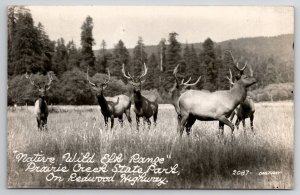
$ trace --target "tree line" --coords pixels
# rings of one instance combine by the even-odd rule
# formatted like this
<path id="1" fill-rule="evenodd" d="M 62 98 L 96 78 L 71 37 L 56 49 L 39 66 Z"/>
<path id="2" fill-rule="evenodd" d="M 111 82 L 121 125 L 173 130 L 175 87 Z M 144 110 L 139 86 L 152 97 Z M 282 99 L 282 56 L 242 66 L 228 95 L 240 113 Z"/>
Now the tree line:
<path id="1" fill-rule="evenodd" d="M 143 63 L 147 63 L 148 71 L 146 81 L 143 86 L 143 90 L 156 90 L 163 100 L 168 100 L 168 90 L 174 85 L 173 70 L 177 64 L 181 64 L 179 70 L 178 77 L 195 80 L 201 75 L 201 81 L 194 88 L 212 91 L 230 88 L 226 77 L 229 73 L 229 69 L 235 71 L 232 59 L 227 50 L 231 51 L 237 59 L 244 51 L 236 50 L 229 44 L 226 48 L 222 48 L 209 38 L 204 41 L 201 48 L 198 52 L 192 44 L 182 44 L 176 39 L 179 35 L 175 32 L 170 32 L 168 38 L 162 38 L 156 46 L 156 51 L 148 54 L 142 37 L 138 37 L 137 43 L 130 54 L 123 41 L 119 40 L 113 49 L 107 49 L 106 42 L 102 39 L 98 53 L 92 50 L 96 43 L 93 34 L 93 17 L 87 16 L 81 27 L 81 43 L 78 47 L 73 40 L 67 42 L 62 38 L 54 41 L 50 40 L 41 22 L 35 25 L 30 10 L 22 6 L 11 6 L 8 10 L 8 104 L 33 104 L 32 94 L 37 95 L 36 91 L 24 77 L 24 73 L 33 74 L 33 78 L 39 83 L 47 82 L 47 74 L 51 74 L 54 78 L 54 85 L 49 94 L 49 102 L 56 104 L 95 104 L 96 102 L 92 91 L 89 87 L 86 78 L 87 69 L 89 69 L 89 75 L 93 81 L 100 82 L 105 79 L 107 70 L 111 70 L 112 82 L 105 92 L 107 96 L 130 92 L 130 86 L 123 77 L 121 71 L 123 63 L 131 75 L 140 75 L 143 70 Z M 254 70 L 254 76 L 258 77 L 258 83 L 252 88 L 256 89 L 277 82 L 290 82 L 289 78 L 277 77 L 278 70 L 275 66 L 276 62 L 272 56 L 265 59 L 250 58 L 244 57 L 239 60 L 241 64 L 248 62 Z"/>

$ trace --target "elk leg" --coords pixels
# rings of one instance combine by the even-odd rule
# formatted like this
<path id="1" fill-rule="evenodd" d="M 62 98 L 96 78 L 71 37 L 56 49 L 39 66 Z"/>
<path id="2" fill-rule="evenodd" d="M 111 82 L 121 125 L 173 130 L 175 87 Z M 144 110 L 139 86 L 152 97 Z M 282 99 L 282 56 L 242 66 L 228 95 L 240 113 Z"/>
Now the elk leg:
<path id="1" fill-rule="evenodd" d="M 230 127 L 232 131 L 232 136 L 234 131 L 234 126 L 225 116 L 221 116 L 221 118 L 220 116 L 218 120 L 222 122 Z"/>
<path id="2" fill-rule="evenodd" d="M 122 115 L 118 117 L 119 121 L 120 124 L 123 129 L 123 115 Z"/>
<path id="3" fill-rule="evenodd" d="M 183 115 L 180 121 L 180 136 L 182 136 L 184 129 L 185 126 L 189 116 L 187 115 L 184 116 Z"/>
<path id="4" fill-rule="evenodd" d="M 47 118 L 44 118 L 43 123 L 43 129 L 46 130 L 47 130 Z"/>
<path id="5" fill-rule="evenodd" d="M 136 115 L 136 119 L 137 127 L 137 131 L 139 131 L 140 120 L 138 115 Z"/>
<path id="6" fill-rule="evenodd" d="M 182 118 L 180 114 L 178 114 L 177 119 L 177 131 L 180 132 L 180 124 L 181 118 Z"/>
<path id="7" fill-rule="evenodd" d="M 235 123 L 235 127 L 236 125 L 237 131 L 239 129 L 240 119 L 238 117 Z"/>
<path id="8" fill-rule="evenodd" d="M 154 123 L 155 128 L 157 123 L 156 124 L 158 112 L 158 110 L 154 113 L 153 117 Z"/>
<path id="9" fill-rule="evenodd" d="M 245 131 L 245 119 L 242 119 L 243 128 Z"/>
<path id="10" fill-rule="evenodd" d="M 219 132 L 222 136 L 224 133 L 224 123 L 220 121 L 219 122 Z"/>
<path id="11" fill-rule="evenodd" d="M 250 117 L 250 123 L 251 129 L 253 132 L 253 125 L 254 115 L 253 113 Z"/>
<path id="12" fill-rule="evenodd" d="M 194 116 L 189 116 L 187 121 L 186 124 L 186 129 L 187 135 L 190 135 L 190 131 L 193 124 L 195 123 L 196 119 Z"/>
<path id="13" fill-rule="evenodd" d="M 105 126 L 106 130 L 108 126 L 108 117 L 104 117 Z"/>
<path id="14" fill-rule="evenodd" d="M 114 123 L 114 116 L 109 117 L 111 118 L 111 131 L 113 129 Z"/>
<path id="15" fill-rule="evenodd" d="M 150 130 L 151 124 L 151 122 L 149 118 L 145 118 L 146 121 L 148 125 L 148 129 Z"/>
<path id="16" fill-rule="evenodd" d="M 41 123 L 39 119 L 37 118 L 38 129 L 40 130 L 41 128 Z"/>
<path id="17" fill-rule="evenodd" d="M 132 120 L 130 114 L 130 109 L 129 109 L 125 111 L 125 114 L 129 123 L 131 124 Z"/>

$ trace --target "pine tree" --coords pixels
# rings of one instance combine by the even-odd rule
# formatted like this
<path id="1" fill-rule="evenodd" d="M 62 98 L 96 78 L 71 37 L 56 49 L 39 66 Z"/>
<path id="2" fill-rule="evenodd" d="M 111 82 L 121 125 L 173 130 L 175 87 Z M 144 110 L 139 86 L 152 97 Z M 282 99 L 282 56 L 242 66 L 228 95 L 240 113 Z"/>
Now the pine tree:
<path id="1" fill-rule="evenodd" d="M 118 44 L 115 47 L 113 53 L 113 58 L 110 67 L 109 66 L 111 74 L 115 76 L 119 79 L 123 78 L 124 79 L 122 74 L 120 70 L 122 69 L 122 64 L 126 65 L 125 66 L 127 71 L 128 70 L 131 70 L 129 69 L 131 68 L 126 66 L 127 64 L 128 66 L 130 58 L 129 53 L 122 40 L 119 40 Z"/>
<path id="2" fill-rule="evenodd" d="M 14 69 L 13 74 L 24 74 L 26 71 L 34 73 L 41 71 L 42 62 L 41 58 L 42 54 L 42 50 L 41 45 L 37 39 L 38 35 L 38 31 L 34 24 L 32 17 L 30 13 L 26 11 L 21 11 L 23 12 L 18 13 L 18 19 L 15 25 L 15 29 L 14 38 L 12 41 L 11 61 L 11 65 Z"/>
<path id="3" fill-rule="evenodd" d="M 163 40 L 162 38 L 158 46 L 159 63 L 160 64 L 159 68 L 162 73 L 165 69 L 166 59 L 166 41 L 163 37 Z"/>
<path id="4" fill-rule="evenodd" d="M 64 39 L 62 38 L 61 38 L 57 40 L 56 48 L 55 49 L 55 53 L 53 57 L 53 70 L 56 75 L 60 76 L 67 70 L 68 64 L 68 51 L 65 45 Z"/>
<path id="5" fill-rule="evenodd" d="M 181 57 L 181 44 L 177 41 L 176 36 L 179 35 L 175 32 L 171 32 L 173 33 L 169 33 L 169 38 L 168 40 L 169 44 L 167 48 L 166 61 L 166 70 L 164 73 L 164 85 L 165 89 L 168 89 L 172 87 L 174 78 L 173 77 L 173 70 L 178 63 L 180 63 Z"/>
<path id="6" fill-rule="evenodd" d="M 81 33 L 81 47 L 82 45 L 81 54 L 81 60 L 80 67 L 82 70 L 86 70 L 89 66 L 89 70 L 93 75 L 95 72 L 95 58 L 93 50 L 93 46 L 95 43 L 92 32 L 93 28 L 93 19 L 89 16 L 88 15 L 85 21 L 81 27 L 82 32 Z"/>
<path id="7" fill-rule="evenodd" d="M 179 68 L 179 73 L 183 73 L 186 76 L 190 76 L 190 71 L 189 71 L 191 64 L 191 52 L 188 44 L 186 43 L 184 48 L 183 51 L 183 62 L 185 63 L 181 63 L 180 67 Z"/>
<path id="8" fill-rule="evenodd" d="M 44 29 L 44 26 L 39 22 L 37 27 L 38 35 L 37 40 L 39 45 L 40 45 L 42 53 L 42 57 L 41 58 L 42 62 L 40 70 L 41 73 L 45 75 L 48 72 L 52 70 L 52 60 L 55 44 L 52 40 L 51 42 L 50 40 Z"/>
<path id="9" fill-rule="evenodd" d="M 146 81 L 143 86 L 143 89 L 155 89 L 159 88 L 159 81 L 157 76 L 160 75 L 160 69 L 159 64 L 154 53 L 152 53 L 149 58 L 148 61 L 148 73 L 146 77 Z"/>
<path id="10" fill-rule="evenodd" d="M 205 67 L 206 71 L 205 77 L 205 81 L 204 88 L 211 91 L 215 91 L 217 88 L 217 71 L 215 66 L 216 56 L 215 52 L 214 45 L 213 41 L 209 38 L 208 38 L 204 41 L 203 46 L 203 50 L 201 55 L 203 58 L 203 64 Z"/>
<path id="11" fill-rule="evenodd" d="M 96 62 L 97 62 L 96 70 L 97 72 L 106 73 L 108 66 L 109 68 L 110 57 L 111 59 L 111 54 L 107 51 L 106 47 L 106 43 L 105 40 L 102 40 L 99 51 L 99 53 L 98 53 Z"/>
<path id="12" fill-rule="evenodd" d="M 203 75 L 202 74 L 200 71 L 200 65 L 198 57 L 195 49 L 193 44 L 192 43 L 190 50 L 190 61 L 188 67 L 188 75 L 190 75 L 194 80 L 198 78 L 198 77 Z M 202 81 L 201 81 L 195 86 L 200 89 L 202 85 Z"/>
<path id="13" fill-rule="evenodd" d="M 134 49 L 133 52 L 133 56 L 132 60 L 133 70 L 134 75 L 141 75 L 141 73 L 145 70 L 143 70 L 144 65 L 142 64 L 146 63 L 147 65 L 147 53 L 145 51 L 145 45 L 144 45 L 142 37 L 139 37 L 138 40 L 137 44 Z"/>
<path id="14" fill-rule="evenodd" d="M 158 78 L 159 88 L 160 93 L 164 93 L 165 91 L 163 85 L 163 81 L 162 77 L 164 77 L 164 72 L 166 68 L 165 69 L 166 63 L 166 39 L 163 38 L 159 43 L 158 47 L 158 51 L 159 61 L 158 59 L 159 67 L 159 71 Z"/>
<path id="15" fill-rule="evenodd" d="M 66 46 L 68 55 L 68 57 L 67 70 L 71 70 L 76 67 L 79 68 L 80 62 L 80 52 L 77 48 L 76 45 L 72 39 L 71 42 L 70 40 Z"/>

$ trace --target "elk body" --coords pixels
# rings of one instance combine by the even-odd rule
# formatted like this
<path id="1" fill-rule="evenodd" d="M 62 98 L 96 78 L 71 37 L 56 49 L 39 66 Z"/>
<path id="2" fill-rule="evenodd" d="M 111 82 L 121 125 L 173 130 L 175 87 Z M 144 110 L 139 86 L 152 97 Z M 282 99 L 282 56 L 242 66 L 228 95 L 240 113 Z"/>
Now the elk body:
<path id="1" fill-rule="evenodd" d="M 157 100 L 151 101 L 144 97 L 141 93 L 141 87 L 145 80 L 142 80 L 142 76 L 143 78 L 147 73 L 147 68 L 145 62 L 144 64 L 144 73 L 140 76 L 131 76 L 128 72 L 126 75 L 124 64 L 123 64 L 122 68 L 122 72 L 124 76 L 124 77 L 128 79 L 130 84 L 134 87 L 133 92 L 134 111 L 136 115 L 137 130 L 139 130 L 140 118 L 141 117 L 148 123 L 149 129 L 151 125 L 151 123 L 150 118 L 153 117 L 154 125 L 156 125 L 157 118 L 158 112 L 158 105 Z"/>
<path id="2" fill-rule="evenodd" d="M 114 124 L 114 118 L 118 118 L 122 128 L 123 126 L 123 114 L 125 113 L 126 117 L 131 125 L 131 119 L 130 112 L 131 102 L 129 97 L 125 95 L 119 95 L 112 97 L 105 97 L 103 92 L 107 87 L 108 84 L 110 80 L 110 73 L 108 69 L 108 77 L 104 82 L 99 85 L 95 84 L 97 83 L 93 83 L 89 80 L 88 71 L 87 72 L 87 79 L 92 88 L 96 91 L 96 94 L 99 105 L 101 109 L 101 112 L 104 118 L 106 128 L 108 125 L 108 120 L 110 117 L 111 121 L 111 129 L 113 128 Z"/>
<path id="3" fill-rule="evenodd" d="M 25 78 L 29 79 L 30 83 L 37 88 L 38 88 L 39 93 L 39 97 L 38 98 L 35 102 L 34 109 L 34 113 L 36 117 L 38 128 L 40 130 L 47 129 L 47 120 L 49 112 L 48 113 L 48 108 L 46 100 L 46 92 L 50 89 L 52 81 L 53 81 L 53 77 L 48 74 L 49 80 L 49 82 L 41 88 L 40 85 L 36 84 L 35 83 L 31 78 L 32 76 L 32 73 L 29 77 L 26 72 Z"/>
<path id="4" fill-rule="evenodd" d="M 183 133 L 185 127 L 189 136 L 190 130 L 196 119 L 204 121 L 211 121 L 218 120 L 221 127 L 225 124 L 229 126 L 233 134 L 234 129 L 234 125 L 227 119 L 237 106 L 245 100 L 247 92 L 247 88 L 256 83 L 256 79 L 242 74 L 241 79 L 234 83 L 233 87 L 229 90 L 224 90 L 212 92 L 208 92 L 197 90 L 189 90 L 182 94 L 179 99 L 179 105 L 181 118 L 179 122 L 178 129 L 181 136 Z"/>
<path id="5" fill-rule="evenodd" d="M 250 124 L 252 132 L 253 130 L 253 124 L 255 109 L 255 105 L 253 99 L 249 96 L 248 96 L 244 99 L 246 100 L 239 105 L 237 107 L 232 113 L 230 117 L 230 121 L 234 121 L 233 120 L 235 114 L 237 117 L 235 124 L 238 130 L 240 122 L 242 121 L 244 129 L 245 127 L 245 119 L 250 118 Z M 229 79 L 230 87 L 234 85 L 234 84 L 231 71 L 230 72 L 230 78 L 227 77 L 228 81 Z M 239 75 L 236 76 L 236 80 L 239 80 L 243 74 L 243 70 L 237 69 L 240 70 Z M 249 65 L 250 75 L 253 76 L 253 71 L 251 67 Z M 233 61 L 234 59 L 231 53 Z M 237 66 L 236 66 L 237 68 L 239 67 Z M 238 65 L 237 62 L 236 64 Z"/>
<path id="6" fill-rule="evenodd" d="M 243 127 L 245 128 L 245 119 L 250 118 L 250 124 L 252 132 L 253 130 L 253 124 L 255 109 L 255 105 L 253 99 L 249 96 L 247 96 L 244 102 L 241 103 L 235 110 L 231 115 L 230 120 L 232 121 L 234 117 L 235 114 L 237 117 L 235 124 L 235 125 L 239 130 L 239 125 L 242 120 Z"/>

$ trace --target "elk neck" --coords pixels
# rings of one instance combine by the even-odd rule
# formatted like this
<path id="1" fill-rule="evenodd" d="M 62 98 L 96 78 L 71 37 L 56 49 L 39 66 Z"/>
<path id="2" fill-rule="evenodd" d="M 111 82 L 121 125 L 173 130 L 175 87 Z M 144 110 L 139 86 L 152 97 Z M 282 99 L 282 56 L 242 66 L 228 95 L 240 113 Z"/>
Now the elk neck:
<path id="1" fill-rule="evenodd" d="M 171 93 L 171 100 L 174 101 L 178 100 L 179 96 L 180 98 L 180 94 L 181 90 L 179 88 L 175 88 Z"/>
<path id="2" fill-rule="evenodd" d="M 230 93 L 235 106 L 243 102 L 245 99 L 247 95 L 247 90 L 240 82 L 236 82 L 233 86 L 229 91 Z"/>
<path id="3" fill-rule="evenodd" d="M 41 96 L 40 95 L 38 101 L 39 99 L 39 107 L 41 111 L 41 113 L 45 113 L 46 111 L 47 105 L 45 99 L 45 97 Z"/>
<path id="4" fill-rule="evenodd" d="M 134 90 L 134 103 L 136 108 L 138 109 L 142 108 L 142 103 L 143 101 L 142 100 L 143 98 L 141 94 L 141 91 L 137 90 Z"/>
<path id="5" fill-rule="evenodd" d="M 101 108 L 101 111 L 104 113 L 108 114 L 110 113 L 108 103 L 103 94 L 103 91 L 101 91 L 100 95 L 97 96 L 98 102 Z"/>

